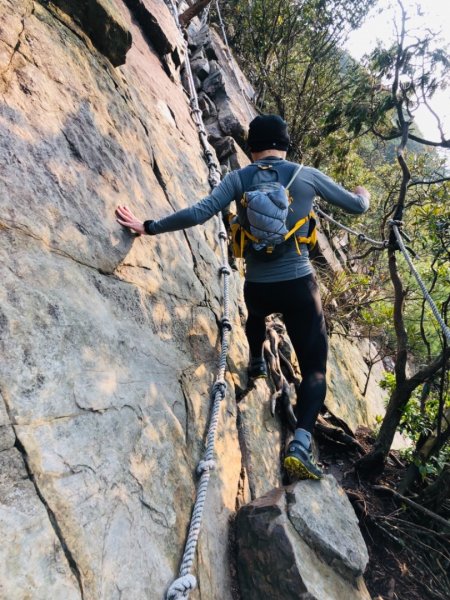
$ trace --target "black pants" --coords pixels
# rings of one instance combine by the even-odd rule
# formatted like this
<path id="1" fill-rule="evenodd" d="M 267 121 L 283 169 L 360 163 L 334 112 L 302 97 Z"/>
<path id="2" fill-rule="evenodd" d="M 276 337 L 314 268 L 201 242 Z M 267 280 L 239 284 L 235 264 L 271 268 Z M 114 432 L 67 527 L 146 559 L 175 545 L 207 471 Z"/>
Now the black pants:
<path id="1" fill-rule="evenodd" d="M 264 283 L 245 282 L 244 295 L 248 313 L 246 332 L 252 356 L 260 356 L 263 343 L 265 339 L 265 317 L 274 313 L 282 313 L 287 332 L 294 348 L 300 367 L 302 378 L 295 409 L 297 420 L 297 426 L 311 432 L 324 401 L 326 392 L 326 367 L 328 346 L 326 330 L 319 291 L 315 276 L 311 274 L 302 278 L 280 282 Z"/>

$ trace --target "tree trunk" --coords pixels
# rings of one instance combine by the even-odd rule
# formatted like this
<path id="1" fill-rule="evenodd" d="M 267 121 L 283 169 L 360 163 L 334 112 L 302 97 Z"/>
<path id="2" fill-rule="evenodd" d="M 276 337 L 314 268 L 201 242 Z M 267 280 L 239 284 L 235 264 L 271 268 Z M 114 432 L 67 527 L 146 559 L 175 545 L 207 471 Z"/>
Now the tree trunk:
<path id="1" fill-rule="evenodd" d="M 384 419 L 379 434 L 371 452 L 359 460 L 355 465 L 356 470 L 364 477 L 376 476 L 382 472 L 388 454 L 393 441 L 396 430 L 399 424 L 404 410 L 410 398 L 413 391 L 420 385 L 432 377 L 443 368 L 445 368 L 450 355 L 450 349 L 446 347 L 446 351 L 431 363 L 418 371 L 413 376 L 398 383 L 397 377 L 397 385 L 390 398 Z"/>
<path id="2" fill-rule="evenodd" d="M 441 432 L 438 436 L 437 427 L 429 436 L 420 438 L 417 445 L 414 458 L 414 462 L 409 465 L 404 477 L 400 483 L 398 488 L 400 493 L 405 493 L 416 481 L 420 473 L 417 463 L 425 464 L 432 456 L 437 454 L 447 442 L 450 438 L 450 408 L 447 408 L 441 421 Z"/>
<path id="3" fill-rule="evenodd" d="M 383 471 L 386 459 L 389 452 L 404 409 L 410 397 L 411 393 L 410 385 L 406 382 L 396 387 L 390 398 L 384 419 L 381 426 L 379 434 L 370 453 L 360 459 L 355 465 L 358 472 L 362 475 L 367 477 L 379 475 Z"/>
<path id="4" fill-rule="evenodd" d="M 210 4 L 211 0 L 200 0 L 194 4 L 184 11 L 179 17 L 179 21 L 181 26 L 186 27 L 192 19 L 196 16 L 209 4 Z"/>

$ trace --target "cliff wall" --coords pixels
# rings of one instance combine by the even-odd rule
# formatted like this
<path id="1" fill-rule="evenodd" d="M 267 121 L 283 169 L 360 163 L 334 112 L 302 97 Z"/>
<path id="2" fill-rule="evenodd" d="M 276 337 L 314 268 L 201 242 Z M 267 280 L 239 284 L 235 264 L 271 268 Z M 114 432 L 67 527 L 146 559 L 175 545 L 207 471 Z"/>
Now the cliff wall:
<path id="1" fill-rule="evenodd" d="M 125 203 L 140 215 L 155 219 L 190 204 L 208 193 L 207 171 L 181 79 L 182 42 L 164 0 L 126 1 L 44 2 L 0 0 L 0 162 L 1 215 L 0 366 L 0 526 L 2 533 L 0 569 L 0 597 L 10 600 L 34 599 L 137 600 L 161 598 L 178 569 L 195 490 L 194 468 L 201 454 L 217 358 L 221 294 L 215 223 L 169 235 L 135 238 L 115 223 L 114 208 Z M 269 415 L 267 388 L 261 383 L 237 405 L 234 391 L 245 386 L 245 368 L 248 351 L 242 327 L 241 277 L 235 272 L 232 281 L 233 342 L 229 360 L 229 392 L 222 406 L 217 447 L 218 468 L 211 480 L 196 565 L 199 586 L 191 598 L 226 600 L 233 597 L 228 551 L 228 523 L 238 506 L 250 499 L 249 477 L 255 494 L 263 494 L 279 483 L 280 424 Z M 379 408 L 361 398 L 365 365 L 360 349 L 336 338 L 331 362 L 329 408 L 354 428 L 359 423 L 370 424 Z M 221 111 L 220 135 L 233 146 L 222 154 L 222 164 L 243 165 L 246 159 L 233 136 L 235 122 L 244 119 L 244 110 L 237 97 L 237 84 L 224 66 L 222 82 L 237 107 L 210 105 L 209 116 Z M 375 383 L 368 396 L 380 402 Z M 216 38 L 216 64 L 223 49 Z"/>

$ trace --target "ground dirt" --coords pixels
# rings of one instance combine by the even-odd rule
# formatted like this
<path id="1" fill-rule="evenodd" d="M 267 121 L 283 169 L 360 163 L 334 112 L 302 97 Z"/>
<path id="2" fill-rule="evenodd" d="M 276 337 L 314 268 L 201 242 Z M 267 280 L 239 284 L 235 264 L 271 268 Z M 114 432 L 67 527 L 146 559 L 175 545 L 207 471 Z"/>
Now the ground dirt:
<path id="1" fill-rule="evenodd" d="M 397 453 L 391 453 L 384 472 L 376 481 L 369 482 L 359 479 L 353 468 L 353 464 L 360 456 L 359 452 L 326 438 L 322 435 L 319 439 L 320 459 L 325 471 L 334 475 L 347 493 L 359 518 L 361 529 L 369 551 L 369 562 L 364 577 L 371 596 L 374 600 L 445 600 L 449 598 L 450 536 L 422 514 L 412 511 L 389 495 L 374 489 L 374 485 L 395 489 L 404 474 L 405 466 Z M 369 430 L 362 428 L 355 434 L 358 441 L 367 452 L 374 440 Z"/>

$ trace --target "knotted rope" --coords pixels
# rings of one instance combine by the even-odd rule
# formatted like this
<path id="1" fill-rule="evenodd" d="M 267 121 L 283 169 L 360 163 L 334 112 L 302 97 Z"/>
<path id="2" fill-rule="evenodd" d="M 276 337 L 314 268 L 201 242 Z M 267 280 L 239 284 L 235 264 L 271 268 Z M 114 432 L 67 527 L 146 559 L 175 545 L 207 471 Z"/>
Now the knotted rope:
<path id="1" fill-rule="evenodd" d="M 352 229 L 336 220 L 332 217 L 323 211 L 315 203 L 313 207 L 315 212 L 327 220 L 333 223 L 345 231 L 357 237 L 360 241 L 367 242 L 378 248 L 382 249 L 387 248 L 388 244 L 387 240 L 378 241 L 380 240 L 375 240 L 365 235 L 365 234 Z"/>
<path id="2" fill-rule="evenodd" d="M 216 378 L 211 391 L 211 398 L 212 406 L 203 458 L 199 462 L 196 469 L 199 477 L 194 505 L 184 551 L 179 571 L 179 576 L 170 586 L 166 595 L 167 600 L 184 600 L 188 598 L 191 590 L 195 589 L 197 584 L 195 576 L 190 573 L 196 550 L 211 471 L 215 469 L 214 451 L 221 401 L 226 397 L 226 389 L 225 374 L 230 335 L 232 328 L 229 311 L 229 278 L 232 272 L 228 263 L 227 244 L 227 236 L 221 215 L 217 218 L 219 226 L 218 238 L 222 263 L 219 269 L 219 273 L 223 278 L 223 309 L 222 316 L 219 322 L 221 334 L 221 349 Z M 214 160 L 213 155 L 207 140 L 207 135 L 202 118 L 202 113 L 199 107 L 188 54 L 188 46 L 179 23 L 177 10 L 174 0 L 169 1 L 178 29 L 183 37 L 185 54 L 185 69 L 189 87 L 191 113 L 198 130 L 200 140 L 209 172 L 208 180 L 212 189 L 220 183 L 221 177 L 220 171 Z"/>

